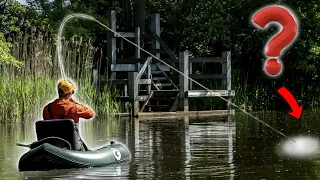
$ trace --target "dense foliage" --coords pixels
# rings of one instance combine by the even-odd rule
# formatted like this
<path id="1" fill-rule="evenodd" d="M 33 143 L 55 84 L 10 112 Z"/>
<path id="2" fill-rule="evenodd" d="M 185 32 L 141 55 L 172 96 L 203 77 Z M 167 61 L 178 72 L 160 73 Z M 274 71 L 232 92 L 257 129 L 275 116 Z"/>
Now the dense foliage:
<path id="1" fill-rule="evenodd" d="M 161 37 L 175 53 L 188 49 L 193 56 L 220 56 L 222 51 L 231 50 L 232 54 L 233 82 L 233 87 L 236 91 L 236 103 L 252 109 L 265 109 L 276 108 L 278 101 L 283 101 L 274 91 L 282 85 L 286 85 L 298 99 L 302 99 L 307 104 L 317 105 L 319 95 L 319 85 L 320 80 L 319 61 L 320 48 L 319 43 L 320 27 L 320 2 L 316 1 L 305 2 L 301 0 L 295 1 L 291 0 L 265 1 L 249 0 L 245 1 L 225 0 L 221 1 L 193 0 L 156 0 L 142 1 L 126 0 L 120 1 L 114 0 L 110 1 L 98 0 L 57 0 L 53 1 L 47 0 L 27 0 L 27 5 L 22 7 L 13 0 L 7 0 L 0 4 L 1 8 L 0 16 L 1 32 L 5 34 L 20 29 L 28 27 L 38 30 L 45 30 L 56 34 L 60 21 L 68 14 L 74 12 L 92 15 L 102 22 L 107 24 L 107 10 L 116 9 L 118 30 L 133 31 L 136 24 L 146 23 L 145 32 L 150 31 L 150 14 L 154 12 L 161 12 Z M 273 26 L 266 30 L 259 30 L 252 25 L 250 18 L 258 9 L 271 4 L 284 5 L 292 10 L 299 22 L 299 35 L 296 41 L 282 54 L 281 58 L 285 65 L 282 77 L 275 79 L 271 79 L 265 76 L 262 70 L 262 66 L 265 60 L 264 47 L 270 37 L 278 31 L 278 26 Z M 91 37 L 94 41 L 94 46 L 104 48 L 106 44 L 106 30 L 94 23 L 82 20 L 73 20 L 66 30 L 66 37 L 69 38 L 75 34 L 84 37 Z M 8 8 L 6 4 L 15 4 Z M 210 72 L 210 67 L 206 70 Z"/>

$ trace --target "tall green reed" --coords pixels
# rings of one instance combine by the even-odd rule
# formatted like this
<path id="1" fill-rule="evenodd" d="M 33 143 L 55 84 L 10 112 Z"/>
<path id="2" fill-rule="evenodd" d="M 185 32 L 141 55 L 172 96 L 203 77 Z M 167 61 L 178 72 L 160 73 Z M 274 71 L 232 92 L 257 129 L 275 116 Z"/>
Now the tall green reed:
<path id="1" fill-rule="evenodd" d="M 44 32 L 30 33 L 24 32 L 15 36 L 11 37 L 13 46 L 12 49 L 12 54 L 15 58 L 24 63 L 22 67 L 18 68 L 8 65 L 1 65 L 0 72 L 0 98 L 2 101 L 2 105 L 0 108 L 0 122 L 22 122 L 26 120 L 41 118 L 43 106 L 51 100 L 57 98 L 57 92 L 56 87 L 58 79 L 61 77 L 57 63 L 56 44 L 54 35 Z M 65 69 L 68 77 L 74 80 L 77 84 L 80 92 L 76 95 L 80 101 L 94 108 L 98 115 L 108 117 L 113 117 L 114 113 L 119 112 L 121 108 L 114 99 L 116 92 L 111 93 L 108 87 L 104 87 L 103 91 L 97 93 L 92 83 L 92 68 L 95 63 L 100 63 L 104 57 L 101 49 L 93 47 L 90 39 L 86 40 L 75 36 L 69 40 L 63 39 L 63 53 Z"/>

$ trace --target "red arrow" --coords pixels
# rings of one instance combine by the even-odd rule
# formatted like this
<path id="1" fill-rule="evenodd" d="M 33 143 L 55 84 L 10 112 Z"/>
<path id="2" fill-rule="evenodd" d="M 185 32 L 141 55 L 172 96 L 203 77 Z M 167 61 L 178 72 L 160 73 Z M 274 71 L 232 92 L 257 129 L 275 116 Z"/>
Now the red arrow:
<path id="1" fill-rule="evenodd" d="M 277 91 L 287 102 L 290 106 L 292 110 L 291 112 L 288 112 L 288 114 L 299 120 L 301 116 L 302 112 L 302 106 L 303 105 L 299 106 L 297 101 L 293 95 L 292 95 L 290 91 L 283 86 L 279 89 Z"/>

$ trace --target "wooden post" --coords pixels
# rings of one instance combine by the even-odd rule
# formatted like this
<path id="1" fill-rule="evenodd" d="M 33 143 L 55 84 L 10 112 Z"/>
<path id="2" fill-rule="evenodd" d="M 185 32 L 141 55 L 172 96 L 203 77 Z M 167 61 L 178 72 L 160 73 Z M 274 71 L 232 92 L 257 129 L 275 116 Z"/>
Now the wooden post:
<path id="1" fill-rule="evenodd" d="M 231 52 L 229 51 L 227 51 L 222 53 L 222 57 L 228 61 L 226 63 L 222 63 L 222 74 L 226 74 L 227 78 L 225 79 L 223 79 L 223 84 L 227 89 L 230 95 L 231 93 Z M 229 96 L 228 99 L 229 103 L 228 101 L 227 106 L 229 111 L 231 109 L 231 105 L 230 103 L 232 99 L 231 100 L 231 96 Z"/>
<path id="2" fill-rule="evenodd" d="M 107 44 L 107 54 L 109 62 L 108 66 L 110 69 L 111 65 L 112 64 L 116 64 L 116 38 L 114 37 L 114 33 L 110 31 L 108 31 Z M 109 10 L 108 13 L 109 27 L 114 31 L 116 31 L 116 11 L 114 10 Z M 111 79 L 115 79 L 116 77 L 116 72 L 111 72 L 110 80 Z"/>
<path id="3" fill-rule="evenodd" d="M 147 67 L 146 72 L 146 79 L 151 79 L 152 82 L 151 68 L 152 60 L 151 61 Z M 147 84 L 146 87 L 146 92 L 149 96 L 151 93 L 151 84 Z M 151 107 L 150 108 L 149 106 L 148 111 L 151 111 Z M 151 28 L 152 30 L 152 27 Z"/>
<path id="4" fill-rule="evenodd" d="M 192 62 L 190 62 L 189 65 L 189 75 L 193 74 L 192 73 Z M 189 82 L 189 89 L 192 90 L 193 83 L 190 79 Z"/>
<path id="5" fill-rule="evenodd" d="M 137 44 L 140 48 L 140 27 L 136 27 L 135 30 L 135 44 Z M 139 48 L 137 46 L 135 49 L 135 59 L 138 60 L 139 57 L 140 59 L 140 54 L 141 52 Z M 137 61 L 137 66 L 138 72 L 140 69 L 140 62 Z"/>
<path id="6" fill-rule="evenodd" d="M 123 52 L 124 48 L 123 43 L 123 38 L 120 38 L 120 51 Z M 121 59 L 125 58 L 124 57 L 123 53 L 122 52 L 121 54 Z"/>
<path id="7" fill-rule="evenodd" d="M 189 69 L 188 65 L 189 65 L 188 55 L 188 51 L 184 51 L 179 53 L 179 71 L 183 73 L 184 75 L 179 74 L 179 110 L 182 111 L 189 111 L 188 101 L 188 97 L 186 97 L 186 94 L 188 90 L 188 86 L 189 79 L 187 78 L 189 75 Z"/>
<path id="8" fill-rule="evenodd" d="M 158 13 L 153 13 L 151 16 L 151 32 L 154 33 L 160 37 L 160 14 Z M 160 49 L 160 43 L 153 38 L 151 41 L 151 48 L 154 49 Z M 160 59 L 160 53 L 156 53 L 155 56 Z"/>
<path id="9" fill-rule="evenodd" d="M 151 33 L 155 33 L 156 34 L 160 37 L 160 14 L 158 13 L 155 13 L 151 14 Z M 152 38 L 151 43 L 151 49 L 160 49 L 160 44 L 156 39 Z M 155 53 L 154 55 L 158 58 L 160 59 L 160 53 Z M 157 60 L 156 59 L 156 64 L 160 65 L 161 63 Z M 157 80 L 157 83 L 160 83 L 160 80 Z"/>
<path id="10" fill-rule="evenodd" d="M 132 117 L 137 117 L 137 116 L 139 112 L 139 108 L 138 91 L 138 85 L 137 78 L 138 72 L 129 72 L 128 75 L 128 80 L 129 92 L 128 90 L 129 95 L 129 99 L 132 105 Z"/>
<path id="11" fill-rule="evenodd" d="M 126 84 L 124 84 L 124 96 L 128 96 L 128 85 Z M 124 105 L 125 103 L 125 112 L 126 112 L 130 111 L 128 109 L 129 102 L 125 102 Z"/>

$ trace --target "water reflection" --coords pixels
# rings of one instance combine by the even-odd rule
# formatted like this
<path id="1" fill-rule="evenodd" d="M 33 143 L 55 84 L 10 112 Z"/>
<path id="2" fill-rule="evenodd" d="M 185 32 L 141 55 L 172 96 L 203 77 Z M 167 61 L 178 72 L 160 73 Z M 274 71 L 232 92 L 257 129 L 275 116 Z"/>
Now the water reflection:
<path id="1" fill-rule="evenodd" d="M 176 120 L 136 120 L 118 119 L 114 120 L 96 119 L 92 121 L 81 121 L 80 134 L 90 149 L 95 149 L 107 144 L 112 140 L 120 142 L 127 145 L 131 151 L 132 161 L 129 163 L 97 168 L 60 170 L 41 172 L 25 172 L 20 174 L 17 170 L 17 160 L 29 149 L 15 146 L 15 142 L 30 143 L 35 140 L 34 124 L 10 125 L 0 125 L 0 141 L 2 145 L 0 149 L 0 177 L 6 179 L 93 179 L 198 179 L 202 178 L 213 179 L 319 179 L 320 158 L 309 161 L 298 161 L 282 158 L 274 149 L 284 138 L 266 127 L 242 114 L 238 114 L 234 117 L 219 117 L 200 119 L 190 119 L 186 117 Z M 317 119 L 317 113 L 304 113 L 305 119 L 294 121 L 290 119 L 283 113 L 256 113 L 258 117 L 289 136 L 294 135 L 305 135 L 319 137 L 320 125 Z"/>
<path id="2" fill-rule="evenodd" d="M 60 179 L 123 179 L 123 177 L 128 177 L 129 175 L 129 165 L 127 164 L 116 164 L 118 165 L 113 165 L 105 167 L 94 168 L 80 169 L 56 170 L 46 171 L 22 172 L 21 174 L 21 178 L 24 179 L 37 179 L 41 178 L 42 180 L 47 179 L 57 178 Z"/>

